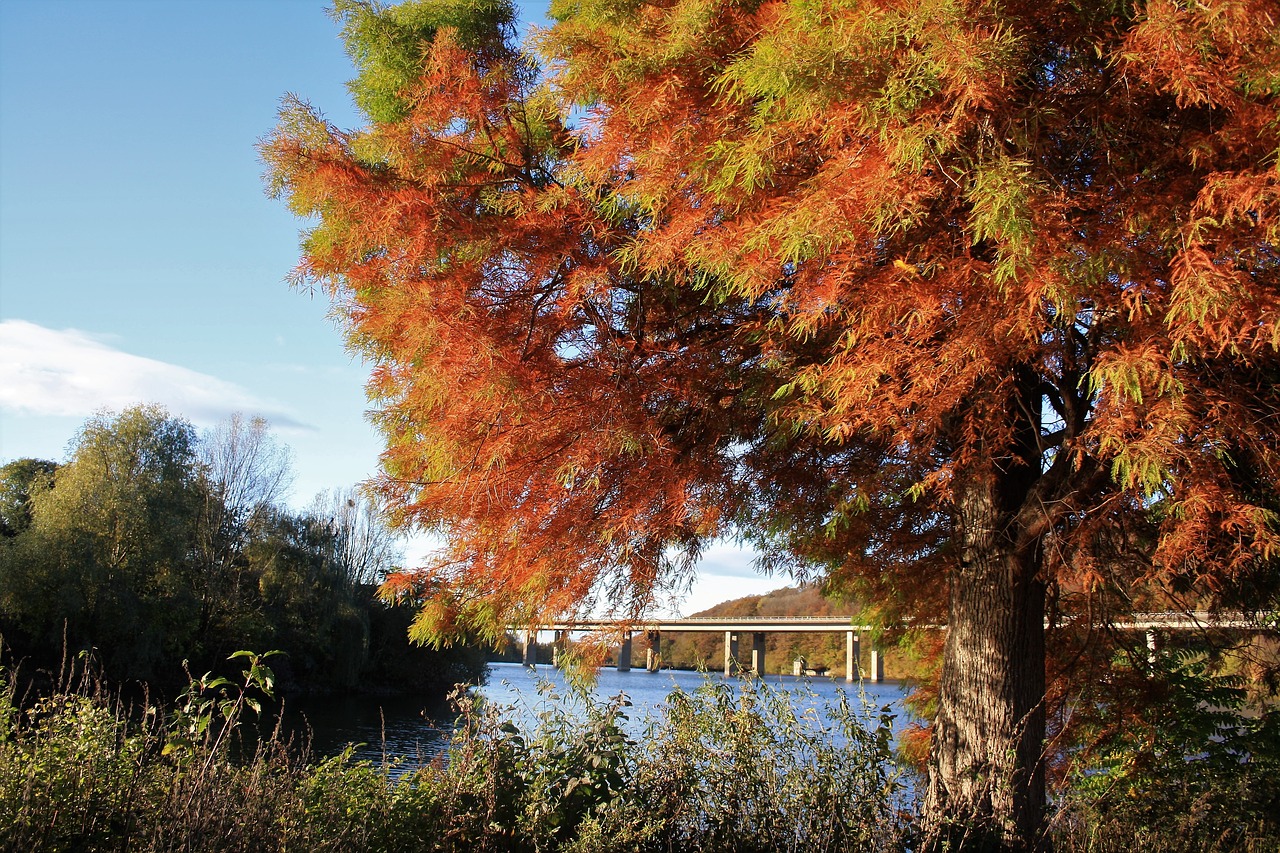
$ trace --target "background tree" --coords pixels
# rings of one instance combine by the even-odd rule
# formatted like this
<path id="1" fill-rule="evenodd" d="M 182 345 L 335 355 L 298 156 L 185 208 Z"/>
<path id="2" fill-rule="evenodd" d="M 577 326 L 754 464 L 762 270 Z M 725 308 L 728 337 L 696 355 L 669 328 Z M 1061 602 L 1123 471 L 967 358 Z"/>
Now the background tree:
<path id="1" fill-rule="evenodd" d="M 114 414 L 98 414 L 82 427 L 66 464 L 21 459 L 0 469 L 4 512 L 14 531 L 0 538 L 0 632 L 6 652 L 26 662 L 28 672 L 57 668 L 64 656 L 92 649 L 111 681 L 146 681 L 159 690 L 185 684 L 184 663 L 197 673 L 224 667 L 228 652 L 244 648 L 284 650 L 276 671 L 284 690 L 340 691 L 370 688 L 402 692 L 445 692 L 458 682 L 479 680 L 485 661 L 475 648 L 441 652 L 409 647 L 406 634 L 409 614 L 376 599 L 373 581 L 389 571 L 395 539 L 355 489 L 323 495 L 309 511 L 297 513 L 278 503 L 288 477 L 288 452 L 269 432 L 264 420 L 234 417 L 198 442 L 190 424 L 150 405 Z"/>
<path id="2" fill-rule="evenodd" d="M 390 528 L 376 505 L 355 488 L 320 492 L 314 499 L 307 514 L 326 527 L 332 538 L 333 560 L 352 589 L 380 584 L 402 558 L 399 539 Z"/>
<path id="3" fill-rule="evenodd" d="M 204 479 L 204 497 L 195 545 L 196 575 L 201 606 L 199 636 L 208 640 L 218 636 L 229 641 L 241 631 L 227 622 L 245 614 L 245 595 L 256 595 L 256 590 L 244 590 L 245 554 L 255 516 L 273 511 L 292 482 L 290 450 L 275 439 L 265 419 L 236 413 L 203 435 L 197 448 Z M 236 648 L 209 648 L 210 658 L 223 659 Z"/>
<path id="4" fill-rule="evenodd" d="M 549 619 L 605 596 L 622 615 L 636 615 L 661 585 L 680 582 L 703 542 L 732 532 L 756 540 L 772 565 L 827 573 L 882 603 L 883 615 L 947 622 L 925 805 L 928 836 L 1018 849 L 1036 845 L 1043 817 L 1047 701 L 1072 683 L 1046 683 L 1046 625 L 1063 659 L 1108 660 L 1094 629 L 1139 604 L 1269 607 L 1277 591 L 1277 362 L 1280 48 L 1274 2 L 829 2 L 579 0 L 554 5 L 558 23 L 539 40 L 553 75 L 547 87 L 515 42 L 509 5 L 412 2 L 388 9 L 352 0 L 335 6 L 359 73 L 351 87 L 371 126 L 343 133 L 294 99 L 263 148 L 273 189 L 319 223 L 306 236 L 298 278 L 325 285 L 347 318 L 350 340 L 376 363 L 370 389 L 387 442 L 380 487 L 403 523 L 442 529 L 453 550 L 438 566 L 388 585 L 425 600 L 414 634 L 422 639 Z"/>
<path id="5" fill-rule="evenodd" d="M 51 487 L 57 466 L 53 461 L 28 458 L 23 458 L 8 463 L 0 468 L 0 537 L 12 537 L 29 527 L 31 520 L 31 495 Z"/>
<path id="6" fill-rule="evenodd" d="M 154 677 L 154 667 L 183 645 L 195 629 L 195 601 L 191 593 L 191 556 L 200 497 L 195 470 L 195 434 L 190 425 L 155 407 L 135 407 L 117 415 L 101 414 L 89 420 L 78 433 L 71 459 L 57 471 L 54 487 L 31 495 L 32 523 L 5 554 L 5 566 L 0 578 L 6 610 L 29 636 L 49 649 L 99 648 L 108 671 L 117 676 Z"/>
<path id="7" fill-rule="evenodd" d="M 360 605 L 341 565 L 334 559 L 336 539 L 327 520 L 278 510 L 256 518 L 255 531 L 245 556 L 258 580 L 265 638 L 270 646 L 289 649 L 289 657 L 281 666 L 284 676 L 308 683 L 322 683 L 343 688 L 355 687 L 368 650 L 369 636 L 368 616 Z"/>

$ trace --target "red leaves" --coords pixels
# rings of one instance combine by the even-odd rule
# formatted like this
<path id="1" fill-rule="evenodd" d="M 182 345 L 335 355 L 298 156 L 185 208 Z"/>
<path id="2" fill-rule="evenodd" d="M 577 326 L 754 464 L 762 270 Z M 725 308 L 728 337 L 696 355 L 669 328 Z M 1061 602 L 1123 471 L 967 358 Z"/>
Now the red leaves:
<path id="1" fill-rule="evenodd" d="M 444 29 L 428 48 L 404 118 L 347 136 L 299 107 L 263 148 L 281 192 L 321 222 L 306 243 L 301 273 L 332 288 L 354 345 L 375 363 L 369 391 L 388 442 L 379 487 L 404 523 L 444 531 L 451 546 L 425 588 L 397 579 L 387 594 L 430 596 L 442 609 L 423 623 L 452 628 L 551 618 L 607 596 L 624 611 L 640 608 L 654 590 L 681 580 L 700 544 L 738 524 L 798 554 L 864 574 L 907 575 L 903 561 L 943 572 L 956 472 L 1033 471 L 1007 511 L 1029 540 L 1055 541 L 1042 572 L 1087 591 L 1103 588 L 1103 565 L 1131 566 L 1183 553 L 1231 571 L 1271 549 L 1272 523 L 1232 475 L 1232 454 L 1247 449 L 1261 483 L 1276 483 L 1275 418 L 1254 368 L 1269 377 L 1278 356 L 1276 133 L 1271 3 L 1178 5 L 1158 0 L 1138 20 L 1103 20 L 1064 4 L 983 5 L 932 18 L 901 4 L 674 4 L 578 11 L 541 38 L 556 75 L 544 88 L 514 51 L 471 55 Z M 1140 541 L 1115 532 L 1160 511 L 1158 538 Z M 558 112 L 562 103 L 586 105 L 587 119 Z"/>

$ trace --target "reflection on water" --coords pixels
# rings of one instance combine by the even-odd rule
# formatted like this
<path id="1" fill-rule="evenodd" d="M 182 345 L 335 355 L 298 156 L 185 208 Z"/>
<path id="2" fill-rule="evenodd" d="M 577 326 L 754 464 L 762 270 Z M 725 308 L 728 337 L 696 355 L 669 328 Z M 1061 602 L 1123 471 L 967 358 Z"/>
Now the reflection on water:
<path id="1" fill-rule="evenodd" d="M 316 756 L 332 756 L 340 753 L 350 745 L 356 758 L 378 764 L 398 762 L 406 769 L 426 763 L 445 752 L 455 716 L 444 697 L 399 697 L 351 696 L 336 698 L 311 697 L 292 699 L 285 702 L 285 730 L 296 738 L 309 737 L 312 751 Z"/>
<path id="2" fill-rule="evenodd" d="M 400 772 L 429 761 L 446 751 L 453 713 L 444 698 L 359 696 L 333 699 L 298 699 L 285 703 L 288 730 L 299 735 L 310 729 L 314 754 L 326 756 L 335 755 L 353 743 L 355 757 L 380 764 L 400 761 Z M 523 727 L 535 726 L 538 714 L 551 709 L 555 702 L 552 696 L 569 693 L 562 672 L 544 665 L 532 670 L 516 663 L 490 663 L 489 682 L 475 690 L 492 702 L 512 708 L 512 720 Z M 632 707 L 628 709 L 629 727 L 637 736 L 675 687 L 690 693 L 707 679 L 720 680 L 721 676 L 670 670 L 652 674 L 641 669 L 624 672 L 603 668 L 592 691 L 594 697 L 602 701 L 624 693 Z M 896 717 L 895 734 L 904 726 L 908 717 L 901 703 L 907 691 L 898 683 L 848 683 L 825 678 L 800 679 L 789 676 L 768 676 L 768 686 L 792 693 L 798 709 L 835 703 L 841 690 L 856 701 L 860 691 L 870 707 L 890 706 Z"/>

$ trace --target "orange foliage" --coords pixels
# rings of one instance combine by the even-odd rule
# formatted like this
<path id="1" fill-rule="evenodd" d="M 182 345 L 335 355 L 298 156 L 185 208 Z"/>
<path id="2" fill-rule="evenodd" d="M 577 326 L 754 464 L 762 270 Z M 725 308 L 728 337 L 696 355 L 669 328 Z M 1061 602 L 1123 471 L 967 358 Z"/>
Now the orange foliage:
<path id="1" fill-rule="evenodd" d="M 1051 621 L 1107 621 L 1135 603 L 1260 607 L 1277 589 L 1280 380 L 1280 134 L 1276 3 L 1263 0 L 1113 5 L 1030 2 L 940 4 L 928 14 L 901 1 L 586 3 L 539 37 L 550 77 L 540 78 L 516 46 L 466 50 L 447 28 L 421 43 L 421 74 L 403 93 L 405 118 L 346 134 L 295 103 L 263 149 L 278 191 L 319 223 L 307 239 L 297 277 L 329 289 L 356 348 L 372 361 L 373 417 L 388 439 L 378 488 L 401 524 L 444 532 L 450 552 L 415 581 L 391 579 L 387 594 L 432 589 L 422 636 L 540 622 L 599 604 L 635 619 L 661 589 L 683 585 L 702 544 L 727 533 L 753 537 L 773 566 L 820 573 L 878 596 L 886 618 L 942 619 L 957 548 L 957 484 L 992 483 L 1005 545 L 1049 591 Z"/>

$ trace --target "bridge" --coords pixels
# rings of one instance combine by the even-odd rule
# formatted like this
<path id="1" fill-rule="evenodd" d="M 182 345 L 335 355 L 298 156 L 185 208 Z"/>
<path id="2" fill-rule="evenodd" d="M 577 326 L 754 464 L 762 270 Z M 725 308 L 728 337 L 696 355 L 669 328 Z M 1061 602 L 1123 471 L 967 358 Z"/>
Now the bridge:
<path id="1" fill-rule="evenodd" d="M 649 619 L 626 624 L 614 620 L 576 619 L 555 621 L 534 630 L 512 627 L 512 631 L 524 631 L 523 663 L 528 666 L 536 665 L 536 642 L 539 631 L 553 632 L 553 660 L 572 633 L 619 632 L 622 636 L 616 663 L 618 671 L 630 671 L 633 635 L 642 635 L 647 639 L 646 668 L 654 672 L 660 665 L 658 652 L 661 634 L 665 632 L 724 633 L 724 676 L 729 677 L 745 672 L 762 674 L 765 670 L 765 634 L 770 633 L 844 633 L 846 637 L 845 678 L 849 682 L 861 678 L 861 634 L 873 631 L 873 625 L 853 624 L 851 616 L 789 617 L 709 617 L 697 617 Z M 1267 613 L 1251 619 L 1241 614 L 1213 614 L 1207 611 L 1136 613 L 1129 619 L 1112 623 L 1116 630 L 1145 632 L 1149 649 L 1155 650 L 1159 632 L 1220 629 L 1274 631 L 1277 627 L 1260 620 L 1273 615 Z M 885 679 L 883 653 L 874 644 L 870 651 L 870 664 L 866 679 L 876 683 Z M 750 635 L 750 659 L 740 657 L 743 639 Z M 924 626 L 944 630 L 945 624 Z"/>

